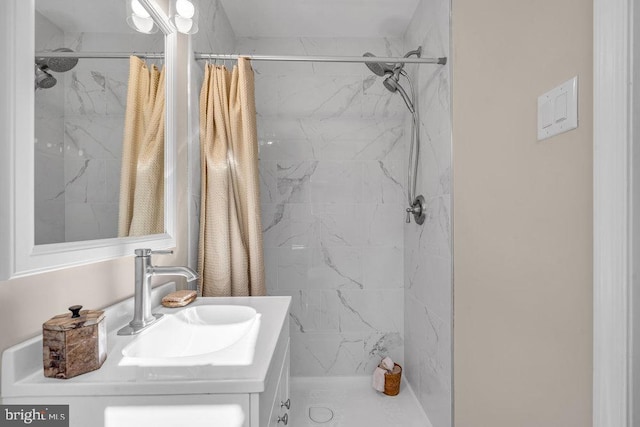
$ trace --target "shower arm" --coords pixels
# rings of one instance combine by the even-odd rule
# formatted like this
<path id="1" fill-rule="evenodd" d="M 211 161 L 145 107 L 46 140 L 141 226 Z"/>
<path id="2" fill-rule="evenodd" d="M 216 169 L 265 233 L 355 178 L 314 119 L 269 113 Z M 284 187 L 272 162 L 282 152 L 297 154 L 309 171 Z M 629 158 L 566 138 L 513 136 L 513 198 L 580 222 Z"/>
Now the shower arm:
<path id="1" fill-rule="evenodd" d="M 418 48 L 412 51 L 407 52 L 403 57 L 403 59 L 407 59 L 415 55 L 417 59 L 421 59 L 422 50 L 422 46 L 419 46 Z M 403 69 L 406 61 L 402 61 L 404 62 L 398 62 L 395 64 L 395 68 L 401 70 L 399 71 L 404 71 Z M 446 58 L 443 63 L 440 61 L 444 58 L 437 58 L 439 59 L 437 63 L 441 65 L 447 64 L 446 63 Z M 405 77 L 407 77 L 406 74 Z"/>

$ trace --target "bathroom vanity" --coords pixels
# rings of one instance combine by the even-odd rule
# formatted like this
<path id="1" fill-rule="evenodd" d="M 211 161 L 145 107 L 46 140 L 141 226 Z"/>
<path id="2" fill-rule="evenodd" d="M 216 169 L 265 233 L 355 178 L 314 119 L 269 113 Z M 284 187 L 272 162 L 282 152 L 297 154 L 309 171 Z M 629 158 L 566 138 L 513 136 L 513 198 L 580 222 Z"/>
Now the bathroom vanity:
<path id="1" fill-rule="evenodd" d="M 158 427 L 179 425 L 241 427 L 274 427 L 288 424 L 289 394 L 289 330 L 288 315 L 290 297 L 199 298 L 187 307 L 175 309 L 160 307 L 160 298 L 176 289 L 173 283 L 154 288 L 152 298 L 153 312 L 164 313 L 163 318 L 147 330 L 133 336 L 117 336 L 116 331 L 130 320 L 133 307 L 132 300 L 124 301 L 106 309 L 108 351 L 106 360 L 100 369 L 67 380 L 47 378 L 43 375 L 42 356 L 42 335 L 7 349 L 2 355 L 2 404 L 39 405 L 68 404 L 71 427 L 127 427 L 151 425 Z M 202 336 L 211 336 L 214 347 L 202 349 Z"/>

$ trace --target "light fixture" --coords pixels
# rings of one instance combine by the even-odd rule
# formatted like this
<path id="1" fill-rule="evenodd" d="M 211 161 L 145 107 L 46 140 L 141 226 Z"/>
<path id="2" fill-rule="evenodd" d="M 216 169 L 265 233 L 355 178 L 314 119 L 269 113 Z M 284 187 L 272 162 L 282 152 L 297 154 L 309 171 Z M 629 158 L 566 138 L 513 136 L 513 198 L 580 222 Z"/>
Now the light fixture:
<path id="1" fill-rule="evenodd" d="M 170 11 L 169 9 L 170 22 L 177 31 L 184 34 L 195 34 L 198 30 L 198 8 L 195 0 L 170 0 Z"/>
<path id="2" fill-rule="evenodd" d="M 151 34 L 156 33 L 158 29 L 149 13 L 141 3 L 137 0 L 125 0 L 127 8 L 126 20 L 129 26 L 140 33 Z"/>

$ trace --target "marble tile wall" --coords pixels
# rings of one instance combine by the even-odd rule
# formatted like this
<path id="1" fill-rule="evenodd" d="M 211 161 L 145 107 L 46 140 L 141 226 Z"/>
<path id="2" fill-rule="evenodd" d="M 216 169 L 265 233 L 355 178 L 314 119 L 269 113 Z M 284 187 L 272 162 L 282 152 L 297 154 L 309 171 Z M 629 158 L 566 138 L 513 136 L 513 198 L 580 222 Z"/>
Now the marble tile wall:
<path id="1" fill-rule="evenodd" d="M 292 375 L 369 375 L 383 356 L 389 355 L 400 363 L 404 360 L 403 211 L 406 141 L 404 125 L 406 110 L 401 100 L 384 89 L 381 80 L 361 64 L 319 63 L 254 62 L 259 140 L 263 231 L 268 293 L 275 295 L 292 295 L 291 318 Z M 238 38 L 237 51 L 243 53 L 306 55 L 361 55 L 366 51 L 391 56 L 401 54 L 403 41 L 386 39 Z"/>
<path id="2" fill-rule="evenodd" d="M 129 67 L 128 59 L 81 59 L 73 69 L 65 73 L 51 73 L 59 80 L 54 88 L 36 91 L 36 244 L 117 237 L 120 170 Z M 44 50 L 67 47 L 77 51 L 163 51 L 164 38 L 161 32 L 153 35 L 97 33 L 81 33 L 63 32 L 60 28 L 55 39 L 38 29 L 39 36 L 45 40 L 36 48 Z"/>
<path id="3" fill-rule="evenodd" d="M 450 427 L 452 404 L 451 386 L 452 382 L 451 354 L 452 336 L 452 289 L 451 170 L 450 71 L 449 66 L 433 66 L 409 67 L 409 73 L 419 88 L 419 109 L 421 117 L 420 129 L 422 138 L 421 158 L 417 189 L 418 194 L 423 194 L 426 200 L 427 217 L 423 227 L 412 222 L 404 227 L 405 323 L 405 374 L 434 427 Z M 423 46 L 423 56 L 450 56 L 449 41 L 449 24 L 450 2 L 446 0 L 421 0 L 405 37 L 405 50 L 415 49 L 417 45 Z M 408 133 L 411 125 L 407 123 L 406 128 Z"/>

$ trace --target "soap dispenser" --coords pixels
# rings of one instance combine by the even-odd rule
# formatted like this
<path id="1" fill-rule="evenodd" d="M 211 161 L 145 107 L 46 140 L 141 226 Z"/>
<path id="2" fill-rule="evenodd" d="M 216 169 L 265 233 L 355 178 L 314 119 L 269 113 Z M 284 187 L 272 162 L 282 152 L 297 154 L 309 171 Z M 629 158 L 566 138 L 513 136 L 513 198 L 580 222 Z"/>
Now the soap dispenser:
<path id="1" fill-rule="evenodd" d="M 92 310 L 81 310 L 82 306 L 76 305 L 68 308 L 72 312 L 53 317 L 43 324 L 43 355 L 44 375 L 48 377 L 66 379 L 74 377 L 100 368 L 106 359 L 107 354 L 106 331 L 106 323 L 104 319 L 104 311 Z"/>

